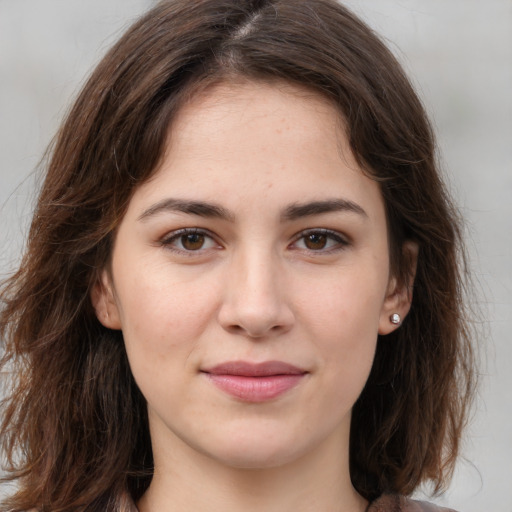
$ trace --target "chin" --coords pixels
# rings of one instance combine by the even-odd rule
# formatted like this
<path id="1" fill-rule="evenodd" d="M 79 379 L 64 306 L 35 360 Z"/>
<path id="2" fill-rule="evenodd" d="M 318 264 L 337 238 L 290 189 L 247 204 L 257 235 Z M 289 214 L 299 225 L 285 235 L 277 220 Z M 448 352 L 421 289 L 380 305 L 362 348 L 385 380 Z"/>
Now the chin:
<path id="1" fill-rule="evenodd" d="M 228 452 L 213 454 L 217 461 L 228 467 L 237 469 L 254 470 L 261 470 L 274 468 L 282 466 L 292 462 L 300 456 L 293 450 L 284 450 L 282 446 L 277 449 L 256 444 L 250 447 L 238 447 L 235 449 L 231 448 Z"/>
<path id="2" fill-rule="evenodd" d="M 251 470 L 266 469 L 282 466 L 297 460 L 308 450 L 308 446 L 302 446 L 290 432 L 286 433 L 284 429 L 277 432 L 267 431 L 258 431 L 254 429 L 246 429 L 235 434 L 223 437 L 210 445 L 211 449 L 205 449 L 208 455 L 228 467 Z"/>

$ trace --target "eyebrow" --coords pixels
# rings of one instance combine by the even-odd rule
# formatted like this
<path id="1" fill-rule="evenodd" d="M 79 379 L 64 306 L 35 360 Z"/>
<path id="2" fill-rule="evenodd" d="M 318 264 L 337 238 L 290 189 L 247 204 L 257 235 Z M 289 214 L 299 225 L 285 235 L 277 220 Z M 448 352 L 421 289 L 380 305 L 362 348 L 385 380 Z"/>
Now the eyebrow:
<path id="1" fill-rule="evenodd" d="M 327 199 L 329 200 L 316 201 L 304 203 L 303 204 L 297 203 L 291 205 L 286 208 L 282 215 L 282 219 L 290 221 L 305 217 L 334 212 L 349 212 L 358 214 L 364 217 L 369 217 L 362 207 L 356 203 L 352 201 L 344 199 Z"/>
<path id="2" fill-rule="evenodd" d="M 218 205 L 201 201 L 184 200 L 169 198 L 161 201 L 155 204 L 143 212 L 138 218 L 139 221 L 143 221 L 148 218 L 164 212 L 177 212 L 196 215 L 202 217 L 217 218 L 230 221 L 234 220 L 234 215 L 226 209 Z"/>
<path id="3" fill-rule="evenodd" d="M 203 217 L 234 221 L 235 215 L 224 207 L 213 203 L 191 200 L 184 200 L 171 198 L 167 198 L 153 205 L 143 212 L 138 218 L 139 221 L 143 221 L 150 217 L 166 212 L 176 212 L 195 215 Z M 304 203 L 295 203 L 288 206 L 281 215 L 281 219 L 285 221 L 292 221 L 305 217 L 334 212 L 349 212 L 358 214 L 364 217 L 369 217 L 364 209 L 359 205 L 352 201 L 344 199 L 329 199 L 327 200 L 315 201 Z"/>

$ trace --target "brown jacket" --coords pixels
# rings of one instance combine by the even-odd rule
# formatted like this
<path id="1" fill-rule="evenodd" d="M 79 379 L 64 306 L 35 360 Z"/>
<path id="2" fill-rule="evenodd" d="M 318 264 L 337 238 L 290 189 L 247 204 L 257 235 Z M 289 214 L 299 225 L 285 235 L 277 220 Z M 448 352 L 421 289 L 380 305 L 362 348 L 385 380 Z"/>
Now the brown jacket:
<path id="1" fill-rule="evenodd" d="M 426 502 L 412 500 L 403 496 L 391 495 L 384 495 L 369 505 L 367 512 L 456 512 L 451 509 L 442 508 Z M 136 507 L 132 500 L 126 496 L 120 510 L 123 512 L 138 512 Z"/>
<path id="2" fill-rule="evenodd" d="M 413 500 L 403 496 L 393 495 L 384 495 L 369 505 L 367 512 L 456 512 L 451 509 L 443 508 L 427 502 Z"/>

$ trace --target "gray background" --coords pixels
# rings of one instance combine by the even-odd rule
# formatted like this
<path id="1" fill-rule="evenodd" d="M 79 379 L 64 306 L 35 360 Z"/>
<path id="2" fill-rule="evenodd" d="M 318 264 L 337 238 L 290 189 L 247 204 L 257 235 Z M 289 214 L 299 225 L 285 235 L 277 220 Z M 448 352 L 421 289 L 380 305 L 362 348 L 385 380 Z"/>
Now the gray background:
<path id="1" fill-rule="evenodd" d="M 512 358 L 512 300 L 512 59 L 512 0 L 347 0 L 347 4 L 387 38 L 391 47 L 412 76 L 437 128 L 447 178 L 466 219 L 472 262 L 479 285 L 475 301 L 483 308 L 485 337 L 482 341 L 482 381 L 474 418 L 464 446 L 464 454 L 448 493 L 435 500 L 465 512 L 512 512 L 512 376 L 509 369 Z M 0 278 L 12 270 L 19 257 L 35 196 L 34 170 L 80 85 L 94 64 L 131 21 L 155 2 L 149 0 L 0 0 Z"/>

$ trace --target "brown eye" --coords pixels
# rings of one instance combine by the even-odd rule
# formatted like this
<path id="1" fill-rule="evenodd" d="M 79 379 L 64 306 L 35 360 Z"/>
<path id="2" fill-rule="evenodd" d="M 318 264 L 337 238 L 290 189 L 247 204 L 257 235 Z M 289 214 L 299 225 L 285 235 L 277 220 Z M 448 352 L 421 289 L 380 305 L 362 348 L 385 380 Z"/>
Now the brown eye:
<path id="1" fill-rule="evenodd" d="M 304 236 L 304 243 L 307 248 L 311 250 L 320 250 L 325 248 L 327 244 L 328 239 L 327 235 L 320 233 L 312 233 Z"/>
<path id="2" fill-rule="evenodd" d="M 177 252 L 184 254 L 190 254 L 194 253 L 201 254 L 205 251 L 215 248 L 220 248 L 213 237 L 206 232 L 200 231 L 194 228 L 193 229 L 185 228 L 172 233 L 161 241 L 161 244 L 165 247 Z"/>
<path id="3" fill-rule="evenodd" d="M 311 252 L 316 252 L 320 254 L 328 254 L 345 249 L 349 244 L 347 238 L 340 233 L 335 231 L 324 229 L 311 229 L 302 232 L 291 246 L 295 249 L 299 249 Z"/>
<path id="4" fill-rule="evenodd" d="M 205 242 L 205 235 L 198 233 L 190 233 L 181 236 L 181 243 L 184 249 L 192 251 L 202 249 Z"/>

